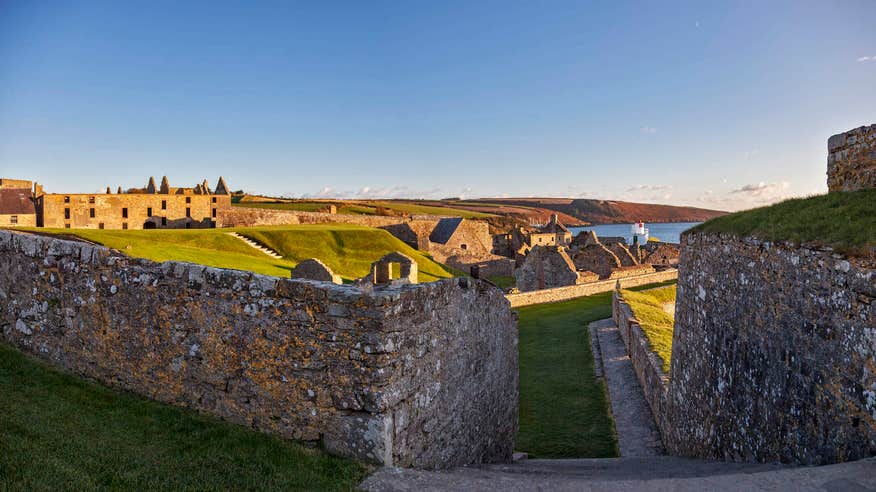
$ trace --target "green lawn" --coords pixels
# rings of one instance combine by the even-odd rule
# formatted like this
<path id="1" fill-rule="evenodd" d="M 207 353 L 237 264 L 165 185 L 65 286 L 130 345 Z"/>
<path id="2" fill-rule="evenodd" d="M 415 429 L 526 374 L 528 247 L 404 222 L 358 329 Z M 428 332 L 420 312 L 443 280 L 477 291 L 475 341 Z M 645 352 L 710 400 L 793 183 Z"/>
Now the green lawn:
<path id="1" fill-rule="evenodd" d="M 327 264 L 344 279 L 351 280 L 367 274 L 371 263 L 389 252 L 400 251 L 417 261 L 420 273 L 420 281 L 425 282 L 455 276 L 452 271 L 394 237 L 384 230 L 345 224 L 320 224 L 249 228 L 182 230 L 105 230 L 83 229 L 27 229 L 36 232 L 75 236 L 119 250 L 131 256 L 159 261 L 176 260 L 223 268 L 231 268 L 287 278 L 296 264 L 302 260 L 315 257 Z M 233 231 L 263 241 L 283 255 L 283 259 L 274 259 L 250 247 L 242 241 L 227 234 Z"/>
<path id="2" fill-rule="evenodd" d="M 0 344 L 0 490 L 352 490 L 367 472 L 365 467 L 353 461 L 328 456 L 316 449 L 253 431 L 184 409 L 150 401 L 132 394 L 120 392 L 56 371 L 4 344 Z"/>
<path id="3" fill-rule="evenodd" d="M 516 450 L 527 452 L 534 458 L 593 458 L 614 457 L 619 454 L 605 385 L 594 378 L 594 363 L 587 326 L 590 322 L 611 317 L 611 292 L 557 303 L 519 307 L 519 427 Z M 672 285 L 676 282 L 671 281 L 632 288 L 637 291 Z"/>
<path id="4" fill-rule="evenodd" d="M 674 303 L 676 298 L 676 285 L 663 287 L 640 292 L 626 290 L 622 291 L 624 299 L 630 306 L 652 348 L 661 359 L 664 372 L 669 375 L 672 347 L 672 340 L 674 328 L 674 316 L 664 309 L 664 305 L 668 303 Z"/>
<path id="5" fill-rule="evenodd" d="M 611 317 L 611 293 L 606 293 L 564 302 L 523 307 L 519 308 L 519 372 L 520 376 L 519 425 L 516 448 L 535 458 L 593 458 L 618 456 L 618 449 L 604 384 L 594 379 L 594 364 L 587 327 L 590 322 Z"/>
<path id="6" fill-rule="evenodd" d="M 852 192 L 839 192 L 805 198 L 792 199 L 768 207 L 764 207 L 715 218 L 692 229 L 697 232 L 728 233 L 738 236 L 752 236 L 771 241 L 789 241 L 795 243 L 810 243 L 832 247 L 846 254 L 876 255 L 876 189 Z"/>
<path id="7" fill-rule="evenodd" d="M 408 202 L 384 201 L 369 201 L 365 202 L 337 202 L 337 213 L 342 214 L 365 215 L 377 215 L 379 207 L 406 214 L 416 214 L 450 216 L 468 218 L 486 218 L 495 216 L 491 214 L 449 207 L 426 205 Z M 274 203 L 258 203 L 244 202 L 235 204 L 235 206 L 284 210 L 305 211 L 316 211 L 327 206 L 326 202 L 304 202 Z"/>

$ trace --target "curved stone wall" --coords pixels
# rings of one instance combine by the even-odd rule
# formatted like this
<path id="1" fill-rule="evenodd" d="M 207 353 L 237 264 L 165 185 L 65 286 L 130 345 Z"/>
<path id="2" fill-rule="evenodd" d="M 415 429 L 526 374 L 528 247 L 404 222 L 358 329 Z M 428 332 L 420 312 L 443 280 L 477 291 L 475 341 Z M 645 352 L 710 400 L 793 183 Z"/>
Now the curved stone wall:
<path id="1" fill-rule="evenodd" d="M 499 290 L 483 282 L 462 278 L 365 292 L 353 286 L 305 280 L 287 279 L 177 262 L 154 263 L 90 244 L 0 230 L 0 332 L 6 341 L 60 367 L 151 398 L 212 413 L 233 422 L 296 439 L 322 443 L 329 452 L 387 465 L 438 468 L 511 459 L 517 422 L 517 319 Z"/>

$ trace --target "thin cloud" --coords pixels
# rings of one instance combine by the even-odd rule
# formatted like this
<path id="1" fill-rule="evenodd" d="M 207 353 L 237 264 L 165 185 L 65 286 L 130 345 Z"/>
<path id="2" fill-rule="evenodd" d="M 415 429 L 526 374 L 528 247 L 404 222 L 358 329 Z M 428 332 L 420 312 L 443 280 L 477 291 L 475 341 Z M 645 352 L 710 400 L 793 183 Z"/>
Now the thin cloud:
<path id="1" fill-rule="evenodd" d="M 647 126 L 640 128 L 640 132 L 643 134 L 653 134 L 657 133 L 658 129 L 653 127 Z"/>
<path id="2" fill-rule="evenodd" d="M 730 194 L 739 196 L 752 203 L 765 204 L 775 202 L 790 197 L 788 191 L 791 184 L 785 181 L 771 183 L 761 182 L 754 184 L 747 184 L 731 191 Z"/>
<path id="3" fill-rule="evenodd" d="M 874 56 L 866 56 L 860 57 L 856 59 L 857 62 L 861 62 L 876 61 L 876 55 L 872 55 Z"/>
<path id="4" fill-rule="evenodd" d="M 639 184 L 639 185 L 629 188 L 625 191 L 629 192 L 652 191 L 664 191 L 672 189 L 672 185 L 645 185 Z"/>

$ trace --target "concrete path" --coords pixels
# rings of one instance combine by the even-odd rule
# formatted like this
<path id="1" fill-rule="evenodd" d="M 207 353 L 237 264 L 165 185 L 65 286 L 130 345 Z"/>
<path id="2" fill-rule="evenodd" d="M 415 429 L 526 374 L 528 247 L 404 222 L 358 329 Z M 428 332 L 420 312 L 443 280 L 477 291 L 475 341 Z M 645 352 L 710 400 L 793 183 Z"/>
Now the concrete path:
<path id="1" fill-rule="evenodd" d="M 359 485 L 363 490 L 376 492 L 399 491 L 595 491 L 615 492 L 648 490 L 671 491 L 847 491 L 851 492 L 876 490 L 876 459 L 817 467 L 786 467 L 773 465 L 729 463 L 697 460 L 661 456 L 657 457 L 578 460 L 529 460 L 519 464 L 459 468 L 442 472 L 389 468 L 380 469 Z"/>
<path id="2" fill-rule="evenodd" d="M 601 355 L 601 361 L 594 356 L 594 364 L 601 365 L 609 395 L 611 410 L 614 420 L 621 457 L 633 457 L 654 456 L 663 454 L 662 440 L 653 418 L 617 327 L 611 319 L 595 321 L 589 327 L 591 334 L 596 333 L 598 338 L 598 350 Z"/>

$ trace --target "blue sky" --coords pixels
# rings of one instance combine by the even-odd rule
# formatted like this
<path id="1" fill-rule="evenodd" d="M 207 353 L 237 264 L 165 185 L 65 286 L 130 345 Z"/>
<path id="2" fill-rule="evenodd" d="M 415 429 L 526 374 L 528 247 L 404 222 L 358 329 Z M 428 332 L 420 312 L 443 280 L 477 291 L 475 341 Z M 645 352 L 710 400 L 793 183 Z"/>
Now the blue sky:
<path id="1" fill-rule="evenodd" d="M 350 197 L 559 196 L 616 199 L 732 209 L 746 208 L 790 196 L 825 192 L 826 144 L 829 135 L 876 121 L 876 2 L 869 0 L 833 2 L 797 0 L 760 2 L 387 2 L 0 2 L 0 176 L 38 179 L 50 191 L 96 191 L 108 186 L 144 186 L 148 175 L 168 175 L 172 185 L 187 185 L 224 175 L 232 188 L 273 195 Z"/>

